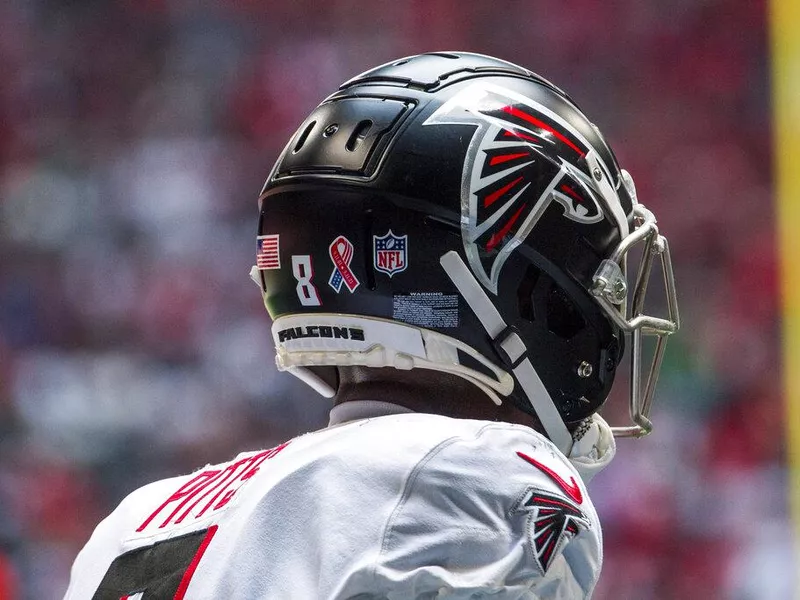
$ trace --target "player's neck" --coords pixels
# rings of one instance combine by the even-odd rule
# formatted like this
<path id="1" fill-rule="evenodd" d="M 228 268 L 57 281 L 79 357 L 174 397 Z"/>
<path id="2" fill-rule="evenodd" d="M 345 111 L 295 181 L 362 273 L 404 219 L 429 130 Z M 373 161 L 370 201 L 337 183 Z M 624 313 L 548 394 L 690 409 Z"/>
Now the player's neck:
<path id="1" fill-rule="evenodd" d="M 372 368 L 350 367 L 339 370 L 338 392 L 335 400 L 336 404 L 358 400 L 378 400 L 403 406 L 417 412 L 439 414 L 453 417 L 518 423 L 538 429 L 535 419 L 515 407 L 508 400 L 500 406 L 495 405 L 489 397 L 475 385 L 458 376 L 422 369 L 403 371 L 391 368 Z"/>

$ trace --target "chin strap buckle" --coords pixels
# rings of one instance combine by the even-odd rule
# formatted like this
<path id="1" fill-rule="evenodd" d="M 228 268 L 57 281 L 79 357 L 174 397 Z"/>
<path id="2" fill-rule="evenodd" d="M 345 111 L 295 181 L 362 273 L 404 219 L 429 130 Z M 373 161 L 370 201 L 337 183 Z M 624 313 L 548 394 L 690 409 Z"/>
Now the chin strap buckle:
<path id="1" fill-rule="evenodd" d="M 527 358 L 528 352 L 517 328 L 508 324 L 503 330 L 492 339 L 492 344 L 505 365 L 512 371 L 522 363 Z"/>

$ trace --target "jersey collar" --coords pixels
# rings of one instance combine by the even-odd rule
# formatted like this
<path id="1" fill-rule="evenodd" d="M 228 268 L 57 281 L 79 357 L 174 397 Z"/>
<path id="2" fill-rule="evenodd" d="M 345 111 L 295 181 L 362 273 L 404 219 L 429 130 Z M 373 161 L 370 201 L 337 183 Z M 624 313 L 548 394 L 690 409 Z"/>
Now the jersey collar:
<path id="1" fill-rule="evenodd" d="M 401 405 L 382 401 L 366 400 L 355 400 L 344 402 L 335 406 L 330 412 L 329 427 L 357 420 L 397 414 L 410 413 L 416 412 Z"/>

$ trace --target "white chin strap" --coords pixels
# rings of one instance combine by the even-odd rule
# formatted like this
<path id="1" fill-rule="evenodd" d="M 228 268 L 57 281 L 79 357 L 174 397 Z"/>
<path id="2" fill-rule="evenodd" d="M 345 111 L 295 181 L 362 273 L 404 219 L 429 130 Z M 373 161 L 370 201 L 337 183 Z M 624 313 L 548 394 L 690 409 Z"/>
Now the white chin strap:
<path id="1" fill-rule="evenodd" d="M 527 348 L 517 332 L 508 326 L 479 283 L 456 251 L 449 251 L 440 258 L 440 264 L 457 288 L 490 337 L 506 355 L 516 378 L 551 441 L 555 444 L 564 455 L 569 455 L 573 444 L 573 439 L 549 394 L 527 355 Z"/>

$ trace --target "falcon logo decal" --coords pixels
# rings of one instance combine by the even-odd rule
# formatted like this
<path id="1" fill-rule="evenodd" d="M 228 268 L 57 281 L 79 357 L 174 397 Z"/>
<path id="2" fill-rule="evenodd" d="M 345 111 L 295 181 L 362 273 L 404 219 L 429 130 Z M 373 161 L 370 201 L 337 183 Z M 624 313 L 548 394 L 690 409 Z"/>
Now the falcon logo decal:
<path id="1" fill-rule="evenodd" d="M 466 255 L 474 274 L 485 287 L 496 294 L 500 270 L 511 253 L 530 233 L 545 211 L 554 201 L 561 205 L 565 218 L 588 225 L 601 221 L 604 215 L 591 189 L 591 178 L 583 160 L 592 150 L 577 131 L 551 110 L 524 96 L 491 84 L 477 83 L 451 98 L 426 120 L 425 125 L 450 124 L 469 124 L 477 126 L 467 152 L 462 174 L 461 197 L 461 225 Z"/>
<path id="2" fill-rule="evenodd" d="M 530 512 L 528 531 L 537 564 L 543 572 L 547 571 L 552 561 L 569 538 L 577 534 L 581 527 L 588 528 L 590 522 L 578 506 L 583 503 L 583 496 L 579 486 L 574 477 L 570 477 L 569 483 L 548 466 L 526 454 L 518 451 L 517 455 L 543 473 L 560 488 L 566 497 L 546 492 L 537 488 L 530 488 L 517 506 L 517 512 Z"/>
<path id="3" fill-rule="evenodd" d="M 523 497 L 517 506 L 515 512 L 528 512 L 528 536 L 531 541 L 534 558 L 542 573 L 546 572 L 554 559 L 569 539 L 578 534 L 579 529 L 589 529 L 589 522 L 585 514 L 574 504 L 564 497 L 543 491 L 537 488 L 530 488 Z"/>

